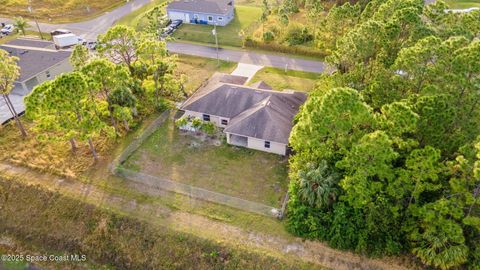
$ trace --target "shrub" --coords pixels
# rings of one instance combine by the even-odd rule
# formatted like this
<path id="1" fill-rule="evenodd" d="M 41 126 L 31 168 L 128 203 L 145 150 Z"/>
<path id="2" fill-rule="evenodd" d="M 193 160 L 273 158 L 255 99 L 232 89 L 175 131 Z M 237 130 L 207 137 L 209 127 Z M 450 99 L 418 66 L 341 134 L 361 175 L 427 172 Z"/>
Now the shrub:
<path id="1" fill-rule="evenodd" d="M 270 31 L 267 31 L 263 33 L 263 41 L 267 42 L 267 43 L 272 41 L 276 38 L 275 37 L 274 33 Z"/>
<path id="2" fill-rule="evenodd" d="M 162 112 L 166 110 L 171 108 L 172 106 L 171 102 L 168 100 L 164 98 L 160 98 L 158 102 L 155 105 L 156 110 L 160 112 Z"/>
<path id="3" fill-rule="evenodd" d="M 188 121 L 186 117 L 183 117 L 178 119 L 175 121 L 176 128 L 177 127 L 179 128 L 184 126 L 188 124 Z"/>
<path id="4" fill-rule="evenodd" d="M 284 40 L 290 45 L 298 45 L 303 44 L 313 39 L 313 36 L 309 33 L 308 28 L 298 23 L 290 23 L 287 28 L 287 29 Z"/>
<path id="5" fill-rule="evenodd" d="M 201 129 L 202 125 L 203 125 L 203 121 L 197 118 L 195 118 L 192 120 L 192 124 L 193 128 L 197 129 Z"/>
<path id="6" fill-rule="evenodd" d="M 211 136 L 215 134 L 216 130 L 216 127 L 214 123 L 210 122 L 203 122 L 200 128 L 202 131 Z"/>

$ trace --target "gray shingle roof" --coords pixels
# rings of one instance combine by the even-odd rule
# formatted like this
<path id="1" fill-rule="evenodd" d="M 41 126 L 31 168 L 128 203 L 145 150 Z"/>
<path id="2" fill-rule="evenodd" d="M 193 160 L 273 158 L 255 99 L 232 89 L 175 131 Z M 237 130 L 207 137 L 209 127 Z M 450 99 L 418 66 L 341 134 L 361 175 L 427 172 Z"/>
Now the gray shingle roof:
<path id="1" fill-rule="evenodd" d="M 19 58 L 18 65 L 20 68 L 20 76 L 17 81 L 22 82 L 33 77 L 43 71 L 69 58 L 71 53 L 66 51 L 56 51 L 39 48 L 37 49 L 33 47 L 21 47 L 16 45 L 9 47 L 10 43 L 0 46 L 0 48 L 10 53 L 10 55 L 15 56 Z"/>
<path id="2" fill-rule="evenodd" d="M 262 90 L 249 87 L 222 83 L 216 83 L 199 90 L 188 100 L 184 103 L 181 109 L 191 111 L 223 117 L 231 119 L 229 124 L 224 131 L 228 133 L 233 133 L 239 135 L 288 144 L 288 141 L 293 123 L 293 119 L 298 112 L 300 106 L 305 102 L 307 97 L 305 93 L 291 91 L 285 92 Z"/>
<path id="3" fill-rule="evenodd" d="M 225 74 L 224 75 L 220 77 L 219 81 L 223 83 L 226 83 L 239 85 L 243 85 L 247 82 L 248 78 L 249 77 L 235 75 Z"/>
<path id="4" fill-rule="evenodd" d="M 255 88 L 267 90 L 273 90 L 273 88 L 269 85 L 263 81 L 259 81 L 251 85 L 252 88 Z"/>
<path id="5" fill-rule="evenodd" d="M 288 144 L 289 138 L 293 123 L 293 119 L 298 112 L 300 105 L 305 102 L 306 96 L 297 94 L 271 95 L 259 103 L 255 106 L 236 117 L 232 119 L 229 125 L 225 128 L 224 132 L 276 142 Z"/>
<path id="6" fill-rule="evenodd" d="M 16 39 L 11 41 L 5 44 L 8 45 L 12 45 L 29 47 L 44 48 L 48 48 L 55 49 L 55 47 L 54 43 L 49 41 L 36 39 L 28 38 L 18 38 Z"/>
<path id="7" fill-rule="evenodd" d="M 167 10 L 174 10 L 196 12 L 202 13 L 217 14 L 225 14 L 229 12 L 229 11 L 233 9 L 233 0 L 175 0 L 167 5 Z"/>
<path id="8" fill-rule="evenodd" d="M 0 125 L 1 125 L 7 122 L 13 118 L 13 117 L 5 102 L 4 98 L 0 96 Z M 18 114 L 22 114 L 25 110 L 25 106 L 23 102 L 23 96 L 18 95 L 14 94 L 10 94 L 9 97 L 15 109 Z"/>

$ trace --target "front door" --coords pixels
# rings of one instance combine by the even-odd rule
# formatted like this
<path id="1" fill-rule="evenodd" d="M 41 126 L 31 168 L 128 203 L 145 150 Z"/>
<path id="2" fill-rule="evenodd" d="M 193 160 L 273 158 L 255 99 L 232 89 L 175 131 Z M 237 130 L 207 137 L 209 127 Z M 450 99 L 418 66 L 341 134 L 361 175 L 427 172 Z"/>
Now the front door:
<path id="1" fill-rule="evenodd" d="M 186 23 L 190 23 L 190 20 L 188 12 L 186 15 L 185 13 L 185 21 Z"/>

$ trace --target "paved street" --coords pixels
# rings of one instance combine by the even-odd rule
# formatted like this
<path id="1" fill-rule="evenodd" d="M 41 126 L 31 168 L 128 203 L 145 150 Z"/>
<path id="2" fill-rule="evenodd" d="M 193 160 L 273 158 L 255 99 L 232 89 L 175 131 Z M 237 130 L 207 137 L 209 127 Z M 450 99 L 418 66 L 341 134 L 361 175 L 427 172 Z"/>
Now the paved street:
<path id="1" fill-rule="evenodd" d="M 91 20 L 86 21 L 82 22 L 65 24 L 58 24 L 40 23 L 40 27 L 43 32 L 49 32 L 56 29 L 61 28 L 69 29 L 76 34 L 88 40 L 95 40 L 98 35 L 106 32 L 116 21 L 134 11 L 138 9 L 152 0 L 132 0 L 124 5 L 117 8 L 98 17 Z M 0 18 L 0 22 L 11 22 L 11 20 L 3 18 Z M 29 22 L 33 30 L 36 30 L 34 22 Z"/>
<path id="2" fill-rule="evenodd" d="M 286 56 L 242 50 L 219 49 L 219 59 L 242 63 L 281 68 L 286 68 L 294 70 L 314 72 L 323 72 L 325 69 L 325 65 L 323 62 L 293 58 Z M 152 0 L 132 0 L 132 1 L 118 8 L 104 14 L 94 19 L 82 22 L 65 24 L 57 24 L 39 23 L 43 32 L 49 32 L 56 29 L 61 28 L 67 29 L 88 40 L 95 40 L 98 35 L 106 32 L 116 21 L 150 2 Z M 216 58 L 216 49 L 211 47 L 199 45 L 171 42 L 168 44 L 168 48 L 171 52 L 210 58 Z M 0 22 L 10 22 L 12 21 L 1 17 Z M 35 24 L 31 21 L 29 24 L 33 27 Z"/>
<path id="3" fill-rule="evenodd" d="M 287 67 L 287 69 L 320 73 L 325 71 L 326 67 L 325 63 L 320 61 L 307 60 L 280 55 L 255 52 L 245 50 L 221 49 L 219 51 L 219 58 L 223 60 L 256 65 L 283 68 Z M 192 55 L 210 58 L 216 58 L 216 49 L 212 47 L 186 43 L 170 42 L 166 45 L 170 51 L 175 53 Z"/>

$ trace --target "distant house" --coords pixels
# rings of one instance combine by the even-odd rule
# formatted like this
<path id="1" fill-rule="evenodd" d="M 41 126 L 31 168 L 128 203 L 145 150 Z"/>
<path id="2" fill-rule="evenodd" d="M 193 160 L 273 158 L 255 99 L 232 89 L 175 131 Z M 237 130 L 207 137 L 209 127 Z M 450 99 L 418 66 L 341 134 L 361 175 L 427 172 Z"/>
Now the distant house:
<path id="1" fill-rule="evenodd" d="M 23 102 L 23 97 L 29 94 L 35 86 L 45 81 L 50 80 L 62 73 L 71 71 L 72 67 L 69 62 L 70 52 L 64 51 L 59 51 L 55 50 L 55 45 L 51 42 L 37 39 L 19 38 L 2 45 L 0 45 L 0 49 L 7 51 L 11 56 L 15 56 L 19 58 L 17 64 L 20 68 L 20 76 L 14 84 L 14 88 L 11 93 L 10 98 L 17 112 L 21 114 L 26 110 Z M 6 105 L 4 100 L 0 98 L 0 125 L 10 120 L 12 116 Z"/>
<path id="2" fill-rule="evenodd" d="M 307 97 L 305 93 L 287 90 L 283 91 L 272 91 L 270 86 L 262 82 L 255 85 L 263 88 L 250 87 L 242 85 L 246 80 L 237 79 L 235 75 L 215 74 L 206 86 L 200 89 L 180 107 L 185 113 L 183 117 L 196 118 L 214 123 L 218 127 L 222 128 L 227 138 L 227 143 L 234 145 L 282 155 L 287 155 L 290 134 L 293 124 L 293 119 L 298 112 L 301 105 L 305 102 Z M 232 84 L 235 80 L 241 84 Z"/>
<path id="3" fill-rule="evenodd" d="M 168 16 L 171 20 L 181 20 L 185 23 L 196 24 L 205 24 L 223 26 L 227 25 L 234 17 L 234 0 L 174 0 L 173 2 L 169 3 L 166 9 Z"/>

